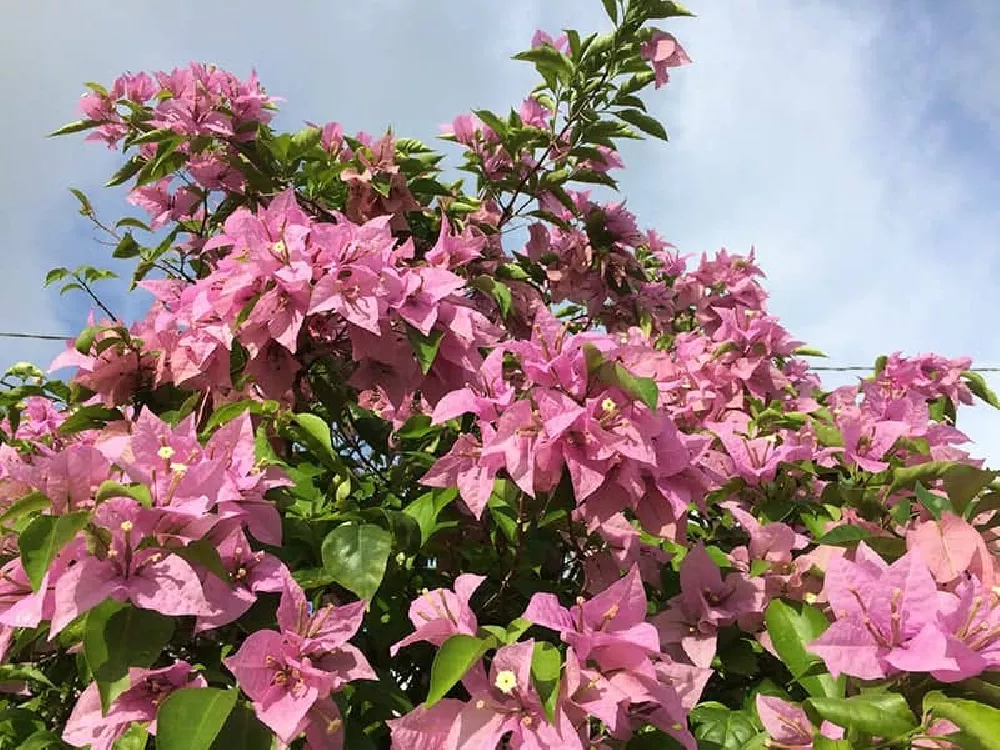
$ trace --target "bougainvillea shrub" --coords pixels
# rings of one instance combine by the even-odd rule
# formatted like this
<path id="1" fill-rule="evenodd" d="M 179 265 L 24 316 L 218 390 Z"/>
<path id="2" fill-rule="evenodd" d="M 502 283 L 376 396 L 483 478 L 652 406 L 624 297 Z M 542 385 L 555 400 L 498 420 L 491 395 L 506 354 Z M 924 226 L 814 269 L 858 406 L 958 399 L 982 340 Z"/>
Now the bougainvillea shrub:
<path id="1" fill-rule="evenodd" d="M 269 125 L 277 104 L 258 81 L 201 64 L 88 85 L 80 120 L 65 127 L 124 155 L 108 186 L 125 186 L 134 216 L 102 218 L 79 190 L 80 213 L 103 233 L 152 304 L 137 323 L 123 323 L 100 296 L 101 267 L 55 268 L 46 282 L 90 295 L 94 316 L 47 373 L 24 363 L 8 371 L 1 394 L 0 523 L 2 527 L 0 748 L 324 748 L 422 750 L 556 749 L 997 747 L 1000 734 L 1000 589 L 997 584 L 1000 483 L 963 446 L 955 411 L 976 398 L 1000 406 L 967 359 L 892 354 L 856 385 L 825 391 L 808 362 L 816 356 L 769 314 L 754 255 L 683 255 L 615 198 L 621 139 L 667 136 L 643 100 L 691 60 L 666 26 L 688 11 L 669 0 L 604 0 L 608 31 L 537 35 L 517 59 L 535 65 L 540 83 L 512 111 L 462 113 L 445 129 L 464 179 L 447 182 L 441 153 L 394 133 L 348 135 L 337 122 L 281 134 Z"/>

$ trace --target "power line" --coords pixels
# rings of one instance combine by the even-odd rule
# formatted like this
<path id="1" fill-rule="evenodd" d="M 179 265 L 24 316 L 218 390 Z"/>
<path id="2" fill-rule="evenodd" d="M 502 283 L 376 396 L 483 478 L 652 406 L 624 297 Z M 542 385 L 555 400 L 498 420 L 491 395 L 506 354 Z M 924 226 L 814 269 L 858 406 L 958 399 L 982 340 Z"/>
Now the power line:
<path id="1" fill-rule="evenodd" d="M 874 366 L 811 366 L 809 369 L 816 371 L 849 372 L 869 372 L 874 370 Z M 995 373 L 1000 372 L 1000 367 L 973 367 L 968 370 L 975 372 L 990 372 Z"/>
<path id="2" fill-rule="evenodd" d="M 30 339 L 54 341 L 66 341 L 75 338 L 70 336 L 63 336 L 10 332 L 0 332 L 0 338 L 13 338 Z"/>

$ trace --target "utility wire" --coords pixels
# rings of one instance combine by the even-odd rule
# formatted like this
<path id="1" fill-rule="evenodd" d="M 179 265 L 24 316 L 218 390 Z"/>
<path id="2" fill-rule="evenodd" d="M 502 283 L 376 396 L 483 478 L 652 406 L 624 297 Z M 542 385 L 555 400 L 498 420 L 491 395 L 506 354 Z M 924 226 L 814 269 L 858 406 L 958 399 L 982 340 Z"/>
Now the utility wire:
<path id="1" fill-rule="evenodd" d="M 869 372 L 874 370 L 874 366 L 811 366 L 809 369 L 816 371 L 849 372 Z M 1000 367 L 973 367 L 968 370 L 975 372 L 991 372 L 993 373 L 1000 372 Z"/>
<path id="2" fill-rule="evenodd" d="M 30 339 L 54 341 L 66 341 L 75 337 L 39 334 L 35 334 L 11 332 L 0 332 L 0 338 L 13 338 Z"/>

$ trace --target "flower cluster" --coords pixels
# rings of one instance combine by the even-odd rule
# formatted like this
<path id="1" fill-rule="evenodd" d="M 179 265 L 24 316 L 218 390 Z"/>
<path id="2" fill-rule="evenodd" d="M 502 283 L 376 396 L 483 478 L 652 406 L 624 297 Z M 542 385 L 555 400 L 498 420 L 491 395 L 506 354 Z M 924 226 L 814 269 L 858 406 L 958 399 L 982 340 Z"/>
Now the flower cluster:
<path id="1" fill-rule="evenodd" d="M 976 399 L 1000 405 L 968 359 L 892 354 L 857 384 L 827 392 L 807 361 L 815 355 L 771 314 L 754 253 L 683 256 L 617 199 L 599 199 L 593 185 L 615 189 L 621 137 L 666 136 L 638 94 L 690 60 L 675 37 L 648 22 L 686 13 L 676 2 L 604 2 L 614 29 L 606 34 L 537 35 L 518 59 L 534 64 L 542 82 L 505 117 L 486 110 L 460 115 L 444 130 L 477 180 L 474 192 L 441 181 L 440 155 L 414 138 L 346 134 L 338 122 L 280 134 L 269 125 L 276 101 L 259 84 L 199 63 L 167 73 L 127 75 L 84 96 L 84 120 L 63 128 L 133 153 L 112 180 L 146 216 L 105 224 L 83 194 L 81 212 L 115 237 L 117 259 L 136 259 L 134 285 L 153 297 L 147 312 L 127 325 L 95 293 L 99 269 L 56 269 L 102 308 L 51 369 L 76 368 L 65 384 L 26 365 L 13 367 L 0 387 L 0 704 L 0 747 L 67 744 L 97 750 L 143 746 L 149 733 L 167 750 L 196 725 L 201 742 L 249 747 L 623 750 L 635 747 L 957 746 L 1000 721 L 994 682 L 1000 667 L 998 476 L 967 452 L 956 411 Z"/>

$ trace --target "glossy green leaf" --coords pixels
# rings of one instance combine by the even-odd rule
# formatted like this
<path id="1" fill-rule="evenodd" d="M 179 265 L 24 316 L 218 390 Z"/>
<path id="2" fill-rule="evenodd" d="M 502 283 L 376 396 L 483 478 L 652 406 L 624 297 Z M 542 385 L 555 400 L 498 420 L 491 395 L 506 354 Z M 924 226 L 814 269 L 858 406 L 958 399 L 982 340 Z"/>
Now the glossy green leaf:
<path id="1" fill-rule="evenodd" d="M 808 644 L 820 636 L 830 626 L 826 616 L 817 608 L 807 604 L 792 604 L 776 599 L 769 604 L 765 613 L 766 626 L 774 649 L 791 673 L 809 694 L 815 696 L 838 697 L 844 695 L 845 683 L 843 676 L 836 680 L 829 674 L 806 674 L 817 667 L 822 667 L 823 663 L 820 657 L 808 651 Z"/>
<path id="2" fill-rule="evenodd" d="M 178 690 L 170 694 L 160 706 L 157 715 L 157 750 L 209 750 L 220 733 L 236 704 L 238 691 L 203 687 L 191 687 Z"/>
<path id="3" fill-rule="evenodd" d="M 174 630 L 173 620 L 156 612 L 118 603 L 112 600 L 107 600 L 87 613 L 85 620 L 83 642 L 84 655 L 98 685 L 102 706 L 106 710 L 117 696 L 128 687 L 128 667 L 148 668 L 154 663 L 172 637 Z"/>
<path id="4" fill-rule="evenodd" d="M 924 696 L 923 709 L 936 717 L 948 720 L 958 726 L 965 738 L 962 747 L 971 750 L 994 750 L 1000 746 L 1000 709 L 993 708 L 974 701 L 949 697 L 939 691 L 933 691 Z"/>
<path id="5" fill-rule="evenodd" d="M 917 726 L 917 722 L 902 695 L 894 692 L 872 692 L 847 698 L 815 696 L 807 700 L 807 705 L 811 706 L 821 718 L 843 727 L 865 734 L 887 738 L 894 738 L 906 734 Z"/>
<path id="6" fill-rule="evenodd" d="M 490 648 L 494 647 L 495 642 L 492 637 L 480 638 L 463 634 L 450 636 L 442 645 L 435 656 L 431 669 L 430 687 L 424 707 L 430 707 L 442 699 L 465 675 L 472 666 L 477 663 Z"/>

